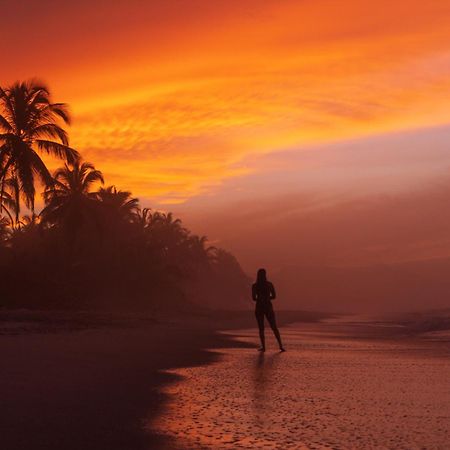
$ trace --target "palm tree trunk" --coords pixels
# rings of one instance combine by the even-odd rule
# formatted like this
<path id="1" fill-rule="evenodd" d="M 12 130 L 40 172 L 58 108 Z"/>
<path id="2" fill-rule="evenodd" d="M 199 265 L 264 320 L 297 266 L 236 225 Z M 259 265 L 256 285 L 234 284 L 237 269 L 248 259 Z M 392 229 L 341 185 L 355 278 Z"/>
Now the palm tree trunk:
<path id="1" fill-rule="evenodd" d="M 12 163 L 10 158 L 3 169 L 1 174 L 0 177 L 1 183 L 0 202 L 0 212 L 3 208 L 3 202 L 4 188 L 6 175 L 7 171 L 11 165 Z"/>

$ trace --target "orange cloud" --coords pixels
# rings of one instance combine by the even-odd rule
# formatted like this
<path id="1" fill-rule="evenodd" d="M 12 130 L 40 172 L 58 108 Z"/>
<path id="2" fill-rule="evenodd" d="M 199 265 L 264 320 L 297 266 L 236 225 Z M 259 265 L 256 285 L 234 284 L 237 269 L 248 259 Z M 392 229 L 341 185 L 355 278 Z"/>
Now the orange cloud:
<path id="1" fill-rule="evenodd" d="M 72 132 L 72 144 L 103 170 L 111 182 L 132 189 L 135 194 L 173 203 L 207 192 L 210 187 L 226 179 L 251 172 L 257 168 L 240 164 L 250 156 L 274 152 L 291 147 L 449 123 L 450 65 L 450 6 L 444 1 L 381 1 L 372 4 L 355 0 L 342 1 L 320 0 L 312 2 L 236 1 L 192 2 L 126 2 L 100 2 L 94 7 L 83 1 L 77 10 L 65 5 L 59 15 L 71 14 L 71 22 L 61 34 L 61 42 L 24 31 L 23 48 L 34 38 L 42 46 L 39 57 L 13 59 L 4 78 L 38 74 L 48 80 L 58 98 L 70 102 L 76 119 Z M 61 27 L 58 11 L 41 20 L 55 22 L 55 34 Z M 16 42 L 17 54 L 22 55 L 21 42 Z"/>

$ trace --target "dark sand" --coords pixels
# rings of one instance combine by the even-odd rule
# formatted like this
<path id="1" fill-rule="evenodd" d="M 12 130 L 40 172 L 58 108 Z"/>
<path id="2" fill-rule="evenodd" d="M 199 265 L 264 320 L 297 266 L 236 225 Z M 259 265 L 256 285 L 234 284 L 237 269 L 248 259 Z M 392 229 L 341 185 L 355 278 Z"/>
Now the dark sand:
<path id="1" fill-rule="evenodd" d="M 279 353 L 272 337 L 267 353 L 259 354 L 252 348 L 240 347 L 224 349 L 220 360 L 210 365 L 173 371 L 183 378 L 165 388 L 171 399 L 167 407 L 157 419 L 149 421 L 149 429 L 157 430 L 174 439 L 171 448 L 190 449 L 208 448 L 347 449 L 450 449 L 450 341 L 448 333 L 441 330 L 430 330 L 429 320 L 411 322 L 409 326 L 360 318 L 343 317 L 314 324 L 298 323 L 282 329 L 288 352 Z M 231 333 L 241 342 L 252 343 L 257 341 L 255 329 Z M 427 333 L 416 334 L 425 328 Z"/>
<path id="2" fill-rule="evenodd" d="M 254 323 L 252 313 L 203 314 L 193 317 L 185 316 L 183 321 L 167 318 L 158 322 L 142 317 L 110 315 L 95 315 L 88 313 L 54 313 L 2 312 L 0 318 L 0 449 L 5 450 L 134 450 L 156 448 L 175 448 L 178 444 L 172 435 L 149 428 L 148 423 L 156 419 L 166 406 L 168 395 L 161 392 L 161 388 L 181 378 L 168 372 L 173 369 L 211 363 L 218 360 L 219 355 L 204 348 L 247 347 L 251 344 L 236 344 L 227 336 L 219 334 L 215 330 L 249 326 Z M 310 313 L 280 313 L 280 321 L 313 320 L 320 316 Z"/>

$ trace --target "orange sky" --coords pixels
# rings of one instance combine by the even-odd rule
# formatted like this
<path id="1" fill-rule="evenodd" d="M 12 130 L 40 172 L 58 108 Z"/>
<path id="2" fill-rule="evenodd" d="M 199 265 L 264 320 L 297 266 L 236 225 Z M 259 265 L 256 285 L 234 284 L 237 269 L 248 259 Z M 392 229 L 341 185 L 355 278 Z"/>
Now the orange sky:
<path id="1" fill-rule="evenodd" d="M 350 191 L 348 180 L 355 180 L 352 189 L 386 192 L 385 178 L 392 172 L 388 155 L 398 155 L 398 177 L 389 186 L 396 189 L 434 178 L 442 160 L 430 165 L 422 157 L 427 154 L 430 139 L 439 141 L 438 152 L 441 158 L 449 140 L 438 131 L 450 124 L 450 4 L 448 0 L 409 0 L 366 2 L 358 0 L 288 0 L 280 1 L 248 0 L 80 1 L 74 2 L 8 0 L 2 4 L 3 17 L 0 38 L 5 43 L 0 83 L 36 76 L 48 81 L 56 100 L 70 103 L 75 120 L 71 130 L 72 145 L 104 172 L 109 183 L 131 191 L 149 205 L 176 209 L 195 221 L 214 205 L 262 198 L 269 192 L 281 196 L 304 190 Z M 365 150 L 374 142 L 382 142 L 384 153 L 375 158 L 379 167 L 375 177 L 371 165 L 375 162 L 366 151 L 341 158 L 341 148 L 358 141 Z M 416 146 L 415 138 L 422 129 L 428 138 Z M 339 174 L 323 169 L 334 165 L 340 167 Z M 312 159 L 303 159 L 302 152 L 313 152 Z M 414 146 L 413 159 L 407 152 Z"/>
<path id="2" fill-rule="evenodd" d="M 105 172 L 110 182 L 129 188 L 137 195 L 172 203 L 203 193 L 224 180 L 251 172 L 255 168 L 240 163 L 251 155 L 264 154 L 311 144 L 450 123 L 450 69 L 450 5 L 448 1 L 396 1 L 362 2 L 358 0 L 328 1 L 164 1 L 74 2 L 70 4 L 44 0 L 33 6 L 33 2 L 10 2 L 6 9 L 8 22 L 1 37 L 9 42 L 6 67 L 2 69 L 2 83 L 34 75 L 45 79 L 52 88 L 56 99 L 70 102 L 75 119 L 71 133 L 73 145 Z"/>

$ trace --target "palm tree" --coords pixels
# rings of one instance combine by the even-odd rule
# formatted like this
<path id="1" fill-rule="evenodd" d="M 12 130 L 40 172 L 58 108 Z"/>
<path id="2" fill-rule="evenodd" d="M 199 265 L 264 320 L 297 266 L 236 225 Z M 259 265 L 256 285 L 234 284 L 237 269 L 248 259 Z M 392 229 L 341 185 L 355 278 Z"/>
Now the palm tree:
<path id="1" fill-rule="evenodd" d="M 112 212 L 122 219 L 130 221 L 134 218 L 139 209 L 139 199 L 130 197 L 132 192 L 117 190 L 115 186 L 109 186 L 105 188 L 101 187 L 96 194 L 97 199 Z"/>
<path id="2" fill-rule="evenodd" d="M 134 211 L 134 212 L 131 220 L 137 230 L 141 233 L 145 233 L 149 226 L 150 226 L 152 215 L 151 209 L 149 208 L 143 208 L 142 210 L 139 208 Z"/>
<path id="3" fill-rule="evenodd" d="M 20 185 L 19 181 L 16 176 L 5 180 L 3 184 L 4 184 L 4 189 L 3 193 L 5 204 L 9 210 L 14 214 L 14 221 L 11 216 L 10 218 L 12 222 L 10 226 L 16 226 L 19 224 L 20 206 Z"/>
<path id="4" fill-rule="evenodd" d="M 214 252 L 216 252 L 217 248 L 213 246 L 206 246 L 208 240 L 207 236 L 190 235 L 188 239 L 188 246 L 191 254 L 191 258 L 196 262 L 200 264 L 207 264 L 211 258 L 215 258 Z"/>
<path id="5" fill-rule="evenodd" d="M 1 184 L 0 191 L 0 214 L 6 213 L 9 218 L 10 224 L 12 226 L 14 225 L 14 221 L 13 214 L 17 217 L 19 213 L 19 205 L 18 205 L 16 192 L 14 188 L 16 187 L 15 179 L 5 177 L 0 183 Z M 5 165 L 5 155 L 0 151 L 0 173 L 2 172 Z"/>
<path id="6" fill-rule="evenodd" d="M 207 236 L 189 235 L 189 236 L 186 242 L 186 256 L 185 254 L 186 261 L 185 265 L 188 272 L 195 277 L 195 275 L 208 269 L 213 258 L 213 252 L 215 248 L 211 246 L 207 246 Z"/>
<path id="7" fill-rule="evenodd" d="M 183 233 L 186 231 L 182 226 L 182 221 L 179 219 L 174 219 L 172 212 L 166 213 L 157 211 L 152 214 L 151 221 L 151 227 L 158 227 L 170 232 L 177 233 Z"/>
<path id="8" fill-rule="evenodd" d="M 6 217 L 0 216 L 0 244 L 7 240 L 10 236 L 10 225 L 9 221 Z"/>
<path id="9" fill-rule="evenodd" d="M 32 249 L 36 249 L 39 248 L 41 239 L 40 217 L 33 213 L 32 214 L 23 216 L 20 220 L 16 220 L 14 227 L 11 228 L 9 239 L 11 243 L 11 247 L 16 250 L 16 254 L 21 252 L 25 255 L 29 255 L 33 253 Z"/>
<path id="10" fill-rule="evenodd" d="M 39 153 L 45 153 L 71 163 L 75 162 L 79 156 L 77 151 L 69 147 L 68 135 L 62 126 L 70 124 L 70 117 L 67 106 L 62 103 L 52 103 L 49 90 L 45 85 L 35 80 L 23 82 L 17 82 L 6 88 L 0 88 L 0 174 L 1 192 L 3 192 L 6 178 L 16 179 L 23 199 L 28 208 L 34 211 L 35 185 L 35 174 L 45 186 L 51 185 L 52 177 Z"/>
<path id="11" fill-rule="evenodd" d="M 41 219 L 39 215 L 32 213 L 34 214 L 23 216 L 18 223 L 18 228 L 22 231 L 27 231 L 31 229 L 35 229 L 38 228 Z"/>
<path id="12" fill-rule="evenodd" d="M 179 247 L 182 242 L 184 242 L 187 235 L 187 230 L 183 227 L 180 219 L 174 219 L 172 212 L 166 213 L 156 211 L 156 212 L 152 214 L 149 226 L 151 237 L 155 244 L 166 250 L 172 248 Z"/>
<path id="13" fill-rule="evenodd" d="M 5 212 L 9 219 L 10 226 L 13 227 L 16 222 L 17 224 L 19 212 L 19 208 L 18 204 L 16 200 L 15 192 L 10 192 L 13 182 L 10 178 L 3 183 L 4 185 L 3 190 L 0 190 L 0 213 Z M 15 219 L 13 216 L 14 213 Z"/>
<path id="14" fill-rule="evenodd" d="M 46 206 L 41 213 L 44 222 L 49 223 L 63 223 L 73 228 L 81 225 L 82 221 L 90 219 L 89 216 L 97 199 L 97 193 L 90 191 L 94 184 L 99 183 L 104 184 L 103 174 L 90 163 L 78 160 L 70 165 L 66 164 L 63 167 L 56 170 L 52 184 L 48 187 L 43 194 Z"/>

